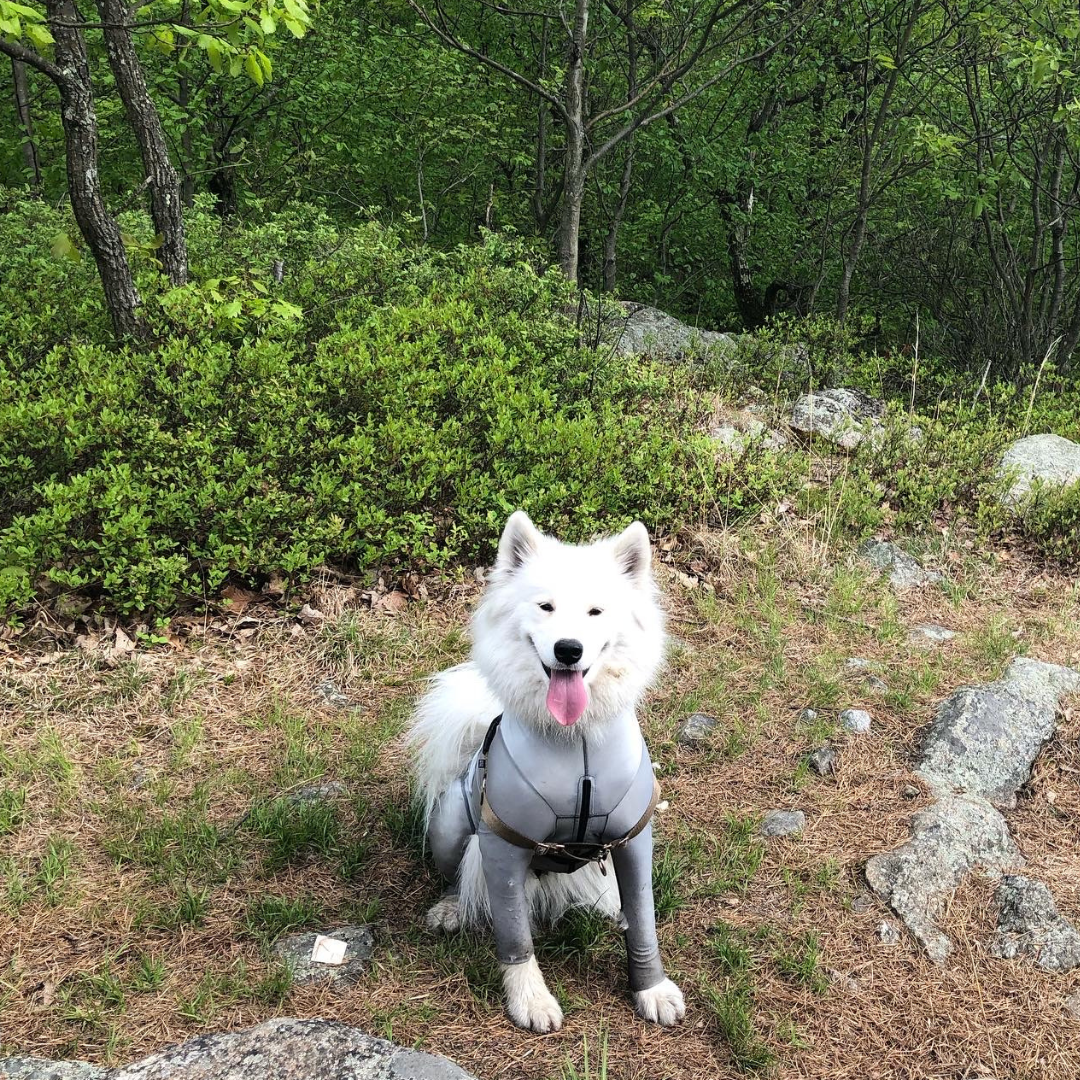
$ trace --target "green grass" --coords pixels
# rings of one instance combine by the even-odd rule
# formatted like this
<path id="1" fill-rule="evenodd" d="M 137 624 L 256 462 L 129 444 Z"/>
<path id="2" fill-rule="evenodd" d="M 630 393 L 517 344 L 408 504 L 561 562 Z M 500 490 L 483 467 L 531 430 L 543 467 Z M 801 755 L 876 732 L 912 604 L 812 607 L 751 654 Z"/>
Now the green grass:
<path id="1" fill-rule="evenodd" d="M 251 809 L 244 826 L 257 842 L 267 871 L 273 873 L 304 858 L 312 856 L 330 859 L 340 852 L 340 827 L 335 806 L 319 799 L 296 801 L 280 798 L 267 803 L 257 804 Z"/>
<path id="2" fill-rule="evenodd" d="M 244 927 L 247 933 L 269 945 L 285 933 L 317 924 L 322 918 L 323 910 L 322 905 L 317 899 L 310 897 L 286 897 L 269 895 L 252 901 L 247 907 L 243 920 Z"/>
<path id="3" fill-rule="evenodd" d="M 69 838 L 51 835 L 33 880 L 33 885 L 42 891 L 47 904 L 54 905 L 61 903 L 72 873 L 72 865 L 75 853 L 75 846 Z"/>
<path id="4" fill-rule="evenodd" d="M 827 993 L 829 981 L 821 966 L 821 948 L 817 935 L 810 930 L 799 935 L 795 940 L 778 946 L 773 953 L 773 959 L 781 976 L 790 981 L 807 988 L 817 995 Z"/>
<path id="5" fill-rule="evenodd" d="M 0 791 L 0 838 L 12 833 L 21 826 L 26 816 L 26 801 L 27 789 L 23 787 L 2 787 Z"/>

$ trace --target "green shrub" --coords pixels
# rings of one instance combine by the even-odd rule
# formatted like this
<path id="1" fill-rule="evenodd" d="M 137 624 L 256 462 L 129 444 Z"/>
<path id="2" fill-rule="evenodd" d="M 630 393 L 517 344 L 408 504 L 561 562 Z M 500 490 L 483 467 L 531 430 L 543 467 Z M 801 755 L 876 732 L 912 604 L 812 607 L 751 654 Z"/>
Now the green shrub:
<path id="1" fill-rule="evenodd" d="M 253 229 L 235 229 L 200 211 L 192 215 L 193 284 L 161 295 L 152 279 L 143 288 L 148 313 L 164 328 L 158 345 L 142 353 L 109 344 L 83 263 L 62 265 L 40 250 L 20 264 L 26 280 L 0 287 L 0 487 L 0 609 L 16 609 L 42 593 L 76 589 L 124 611 L 168 608 L 184 596 L 203 597 L 231 575 L 253 580 L 274 572 L 303 576 L 322 563 L 432 567 L 489 555 L 505 515 L 522 506 L 542 525 L 574 540 L 637 518 L 671 531 L 689 523 L 753 513 L 788 482 L 767 454 L 719 465 L 702 429 L 706 408 L 686 369 L 581 349 L 566 310 L 573 295 L 557 270 L 538 271 L 524 247 L 496 237 L 447 257 L 410 252 L 388 230 L 369 224 L 341 233 L 312 210 L 297 210 Z M 43 244 L 64 220 L 26 203 L 8 208 L 0 242 L 14 247 L 23 227 Z M 74 290 L 80 297 L 60 319 L 55 306 L 6 308 L 8 298 L 43 288 L 62 306 Z M 278 290 L 269 269 L 275 258 L 285 261 L 285 281 Z M 14 346 L 26 323 L 30 349 Z"/>

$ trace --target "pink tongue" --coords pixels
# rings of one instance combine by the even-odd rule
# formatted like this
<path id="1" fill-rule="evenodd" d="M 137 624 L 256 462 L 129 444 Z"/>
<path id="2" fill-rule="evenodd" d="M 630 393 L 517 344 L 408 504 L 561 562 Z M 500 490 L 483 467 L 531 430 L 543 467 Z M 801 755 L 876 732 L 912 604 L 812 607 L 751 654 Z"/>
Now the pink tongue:
<path id="1" fill-rule="evenodd" d="M 560 725 L 567 726 L 574 724 L 581 716 L 588 705 L 588 695 L 582 672 L 578 671 L 552 669 L 546 703 L 548 710 Z"/>

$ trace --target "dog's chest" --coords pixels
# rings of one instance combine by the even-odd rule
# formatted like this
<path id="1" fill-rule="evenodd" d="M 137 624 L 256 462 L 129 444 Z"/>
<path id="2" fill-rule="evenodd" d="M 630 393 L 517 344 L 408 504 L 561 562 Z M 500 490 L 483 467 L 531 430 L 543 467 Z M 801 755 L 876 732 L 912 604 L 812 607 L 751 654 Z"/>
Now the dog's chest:
<path id="1" fill-rule="evenodd" d="M 536 841 L 564 844 L 599 844 L 625 835 L 639 820 L 653 793 L 653 773 L 649 756 L 635 719 L 632 715 L 603 732 L 601 739 L 574 732 L 553 739 L 511 718 L 504 719 L 486 757 L 486 795 L 498 816 L 514 830 Z M 476 770 L 474 793 L 478 799 L 480 776 Z"/>

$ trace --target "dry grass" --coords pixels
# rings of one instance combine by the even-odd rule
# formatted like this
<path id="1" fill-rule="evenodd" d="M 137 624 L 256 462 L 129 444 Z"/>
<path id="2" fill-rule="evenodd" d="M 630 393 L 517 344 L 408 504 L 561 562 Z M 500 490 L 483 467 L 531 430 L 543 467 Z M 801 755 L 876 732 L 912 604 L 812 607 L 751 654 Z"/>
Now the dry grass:
<path id="1" fill-rule="evenodd" d="M 5 1051 L 123 1062 L 200 1031 L 247 1025 L 277 1014 L 332 1017 L 449 1055 L 483 1078 L 553 1079 L 607 1033 L 609 1076 L 618 1080 L 689 1080 L 740 1075 L 708 996 L 735 988 L 715 949 L 719 924 L 746 931 L 749 1015 L 781 1078 L 1030 1078 L 1072 1080 L 1080 1073 L 1080 1027 L 1062 1004 L 1080 981 L 987 955 L 993 917 L 990 884 L 970 881 L 954 897 L 944 924 L 957 946 L 947 967 L 938 970 L 907 940 L 888 948 L 875 935 L 884 912 L 866 899 L 860 869 L 869 855 L 904 841 L 910 816 L 928 797 L 912 789 L 911 754 L 938 701 L 957 685 L 993 678 L 1017 650 L 1064 664 L 1080 662 L 1073 587 L 1015 559 L 999 567 L 950 561 L 951 593 L 928 589 L 899 599 L 799 530 L 771 530 L 695 537 L 681 569 L 662 569 L 674 646 L 666 676 L 644 710 L 645 727 L 671 806 L 658 825 L 666 871 L 661 937 L 670 968 L 688 993 L 688 1020 L 671 1033 L 635 1021 L 626 1002 L 617 934 L 578 920 L 542 939 L 541 962 L 567 1009 L 564 1030 L 543 1039 L 514 1030 L 500 1012 L 493 950 L 485 938 L 438 941 L 423 932 L 421 915 L 439 888 L 413 844 L 400 731 L 422 675 L 465 655 L 462 632 L 476 584 L 431 586 L 433 597 L 397 612 L 364 610 L 354 592 L 328 583 L 314 600 L 335 619 L 304 625 L 255 601 L 226 618 L 183 624 L 172 645 L 113 655 L 110 639 L 75 647 L 69 630 L 54 626 L 55 643 L 9 644 L 0 657 L 0 788 L 10 791 L 8 835 L 0 835 L 0 1011 Z M 1040 762 L 1030 790 L 1009 820 L 1034 874 L 1050 884 L 1065 915 L 1080 919 L 1080 721 L 1070 714 Z M 350 990 L 285 986 L 252 919 L 253 905 L 268 895 L 307 903 L 325 925 L 371 917 L 378 930 L 377 964 Z M 333 833 L 289 849 L 281 866 L 266 857 L 287 839 L 255 828 L 253 810 L 312 779 L 344 781 L 348 793 L 333 801 Z M 832 735 L 841 755 L 838 776 L 819 779 L 799 764 L 847 706 L 866 706 L 875 718 L 868 737 Z M 802 838 L 757 843 L 745 822 L 777 806 L 805 809 L 809 823 Z M 704 751 L 678 747 L 673 736 L 680 718 L 696 708 L 719 716 L 722 726 Z M 909 641 L 907 627 L 930 620 L 961 632 L 950 644 L 928 648 Z M 820 942 L 821 960 L 807 962 L 802 982 L 784 962 L 810 932 Z M 875 690 L 843 665 L 853 655 L 871 661 L 888 690 Z M 351 699 L 349 709 L 332 708 L 315 688 L 328 677 Z M 805 705 L 822 714 L 810 728 L 797 718 Z"/>

